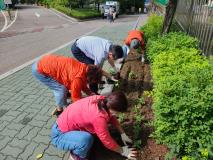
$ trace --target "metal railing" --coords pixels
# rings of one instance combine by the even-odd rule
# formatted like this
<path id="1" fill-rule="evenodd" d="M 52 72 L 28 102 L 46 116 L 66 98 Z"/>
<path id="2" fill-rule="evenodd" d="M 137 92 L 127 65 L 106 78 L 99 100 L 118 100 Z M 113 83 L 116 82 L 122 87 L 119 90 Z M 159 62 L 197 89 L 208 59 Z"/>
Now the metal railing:
<path id="1" fill-rule="evenodd" d="M 180 25 L 183 30 L 192 36 L 198 38 L 200 42 L 200 47 L 202 50 L 204 55 L 207 56 L 213 55 L 213 1 L 211 0 L 178 0 L 178 3 L 175 15 L 175 19 L 179 25 Z"/>

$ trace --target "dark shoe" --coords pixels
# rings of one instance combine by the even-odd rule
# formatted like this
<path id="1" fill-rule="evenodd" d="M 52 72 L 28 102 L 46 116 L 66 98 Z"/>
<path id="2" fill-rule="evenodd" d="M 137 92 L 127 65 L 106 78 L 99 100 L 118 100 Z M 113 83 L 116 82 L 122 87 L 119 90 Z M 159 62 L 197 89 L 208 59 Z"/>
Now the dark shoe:
<path id="1" fill-rule="evenodd" d="M 63 111 L 64 110 L 58 111 L 57 108 L 52 112 L 52 116 L 56 115 L 54 116 L 58 117 Z"/>

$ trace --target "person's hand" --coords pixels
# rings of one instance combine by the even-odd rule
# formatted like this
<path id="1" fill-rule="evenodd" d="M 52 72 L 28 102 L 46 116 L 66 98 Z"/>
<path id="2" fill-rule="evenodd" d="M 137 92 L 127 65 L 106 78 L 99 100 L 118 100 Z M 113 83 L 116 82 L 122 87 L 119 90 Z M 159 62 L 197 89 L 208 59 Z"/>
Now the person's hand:
<path id="1" fill-rule="evenodd" d="M 124 133 L 122 133 L 121 136 L 122 142 L 123 140 L 124 145 L 128 145 L 125 143 L 129 143 L 132 144 L 132 140 Z"/>
<path id="2" fill-rule="evenodd" d="M 122 150 L 121 155 L 126 157 L 130 160 L 137 160 L 137 152 L 135 148 L 128 148 L 128 146 L 124 146 L 123 148 L 122 146 Z"/>

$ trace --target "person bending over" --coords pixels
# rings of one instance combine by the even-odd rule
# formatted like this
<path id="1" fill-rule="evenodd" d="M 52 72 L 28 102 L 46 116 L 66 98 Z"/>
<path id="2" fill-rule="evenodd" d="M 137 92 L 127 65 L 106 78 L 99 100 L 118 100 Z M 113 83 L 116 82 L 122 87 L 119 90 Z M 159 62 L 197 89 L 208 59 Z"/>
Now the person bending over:
<path id="1" fill-rule="evenodd" d="M 55 55 L 50 55 L 52 54 L 44 56 L 43 57 L 32 65 L 32 72 L 33 76 L 45 85 L 49 87 L 53 92 L 54 94 L 57 107 L 56 108 L 52 113 L 52 115 L 54 115 L 58 116 L 63 111 L 63 107 L 67 107 L 67 93 L 69 92 L 71 95 L 71 100 L 74 102 L 82 98 L 81 90 L 82 91 L 89 95 L 95 94 L 87 87 L 87 84 L 94 83 L 99 83 L 101 80 L 102 75 L 102 71 L 100 67 L 93 65 L 87 65 L 76 60 L 75 59 L 63 56 Z"/>
<path id="2" fill-rule="evenodd" d="M 71 47 L 71 51 L 75 58 L 79 61 L 83 63 L 89 64 L 93 64 L 102 67 L 103 65 L 104 60 L 108 60 L 116 74 L 120 70 L 115 66 L 114 61 L 118 59 L 123 57 L 123 51 L 121 46 L 112 44 L 110 41 L 99 37 L 93 36 L 86 36 L 84 37 L 80 37 L 82 38 L 76 40 Z M 97 84 L 94 84 L 89 87 L 94 91 L 92 92 L 97 92 L 98 88 Z M 110 75 L 109 73 L 105 72 L 103 74 L 110 79 L 113 79 Z"/>
<path id="3" fill-rule="evenodd" d="M 134 148 L 129 148 L 126 146 L 119 146 L 116 142 L 111 136 L 108 130 L 108 124 L 110 123 L 117 128 L 121 135 L 121 138 L 125 145 L 127 143 L 132 143 L 132 141 L 125 133 L 123 129 L 118 121 L 115 116 L 117 113 L 126 111 L 128 106 L 127 98 L 123 92 L 117 91 L 107 96 L 95 95 L 84 98 L 69 105 L 64 111 L 58 118 L 56 122 L 52 127 L 51 140 L 52 144 L 58 148 L 64 150 L 70 151 L 70 160 L 86 160 L 88 152 L 89 152 L 93 144 L 94 135 L 96 135 L 101 141 L 105 147 L 126 157 L 129 159 L 136 160 L 137 152 Z"/>

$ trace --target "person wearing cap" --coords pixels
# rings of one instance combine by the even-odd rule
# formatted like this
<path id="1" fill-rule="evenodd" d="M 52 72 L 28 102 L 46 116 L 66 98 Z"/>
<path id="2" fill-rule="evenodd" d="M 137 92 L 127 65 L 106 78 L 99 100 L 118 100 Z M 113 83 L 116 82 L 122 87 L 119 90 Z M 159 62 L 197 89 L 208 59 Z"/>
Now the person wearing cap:
<path id="1" fill-rule="evenodd" d="M 132 140 L 127 136 L 119 122 L 116 118 L 116 115 L 119 113 L 126 112 L 128 107 L 128 102 L 126 97 L 124 93 L 120 91 L 115 91 L 117 92 L 113 92 L 107 96 L 96 95 L 87 97 L 80 100 L 69 105 L 64 111 L 58 118 L 55 124 L 53 125 L 51 135 L 51 141 L 54 146 L 58 148 L 66 151 L 70 151 L 70 160 L 86 160 L 89 152 L 93 144 L 94 138 L 93 136 L 97 136 L 106 148 L 110 150 L 118 153 L 124 156 L 130 160 L 136 160 L 137 156 L 137 151 L 133 148 L 128 148 L 127 143 L 132 143 Z M 112 138 L 108 129 L 108 124 L 112 124 L 119 132 L 122 140 L 125 146 L 118 145 L 116 141 Z"/>
<path id="2" fill-rule="evenodd" d="M 129 31 L 129 32 L 127 37 L 124 41 L 125 44 L 131 48 L 129 49 L 136 49 L 140 47 L 140 45 L 143 50 L 145 49 L 144 37 L 143 39 L 144 35 L 144 33 L 142 31 L 136 30 L 133 30 Z"/>
<path id="3" fill-rule="evenodd" d="M 85 36 L 78 39 L 76 40 L 71 47 L 71 51 L 75 58 L 79 61 L 83 63 L 89 64 L 93 64 L 101 67 L 103 66 L 104 60 L 108 60 L 108 61 L 112 67 L 116 74 L 117 73 L 119 72 L 119 68 L 116 67 L 114 63 L 114 61 L 118 59 L 123 57 L 123 52 L 122 47 L 118 45 L 114 45 L 111 41 L 98 37 L 94 36 Z M 109 73 L 105 72 L 102 74 L 110 79 L 115 80 Z M 94 91 L 92 92 L 97 92 L 98 87 L 96 86 L 98 85 L 91 85 L 90 88 Z"/>
<path id="4" fill-rule="evenodd" d="M 142 31 L 136 30 L 132 30 L 130 31 L 129 32 L 127 37 L 124 41 L 124 45 L 122 46 L 124 57 L 123 55 L 124 59 L 122 60 L 120 61 L 122 61 L 127 57 L 130 51 L 130 50 L 134 49 L 138 49 L 140 46 L 142 50 L 141 61 L 143 62 L 145 61 L 144 56 L 144 51 L 145 47 L 144 38 L 143 40 L 144 33 Z"/>
<path id="5" fill-rule="evenodd" d="M 71 100 L 74 102 L 82 98 L 82 96 L 81 91 L 82 91 L 88 95 L 90 95 L 94 94 L 87 86 L 88 83 L 99 83 L 101 80 L 102 75 L 102 71 L 100 67 L 93 65 L 87 65 L 76 60 L 72 58 L 58 55 L 54 55 L 51 54 L 44 56 L 39 60 L 32 65 L 32 72 L 33 76 L 45 85 L 49 87 L 53 92 L 54 94 L 57 107 L 56 108 L 52 113 L 52 115 L 56 115 L 57 116 L 63 112 L 63 107 L 67 107 L 67 93 L 69 92 L 71 95 Z"/>

